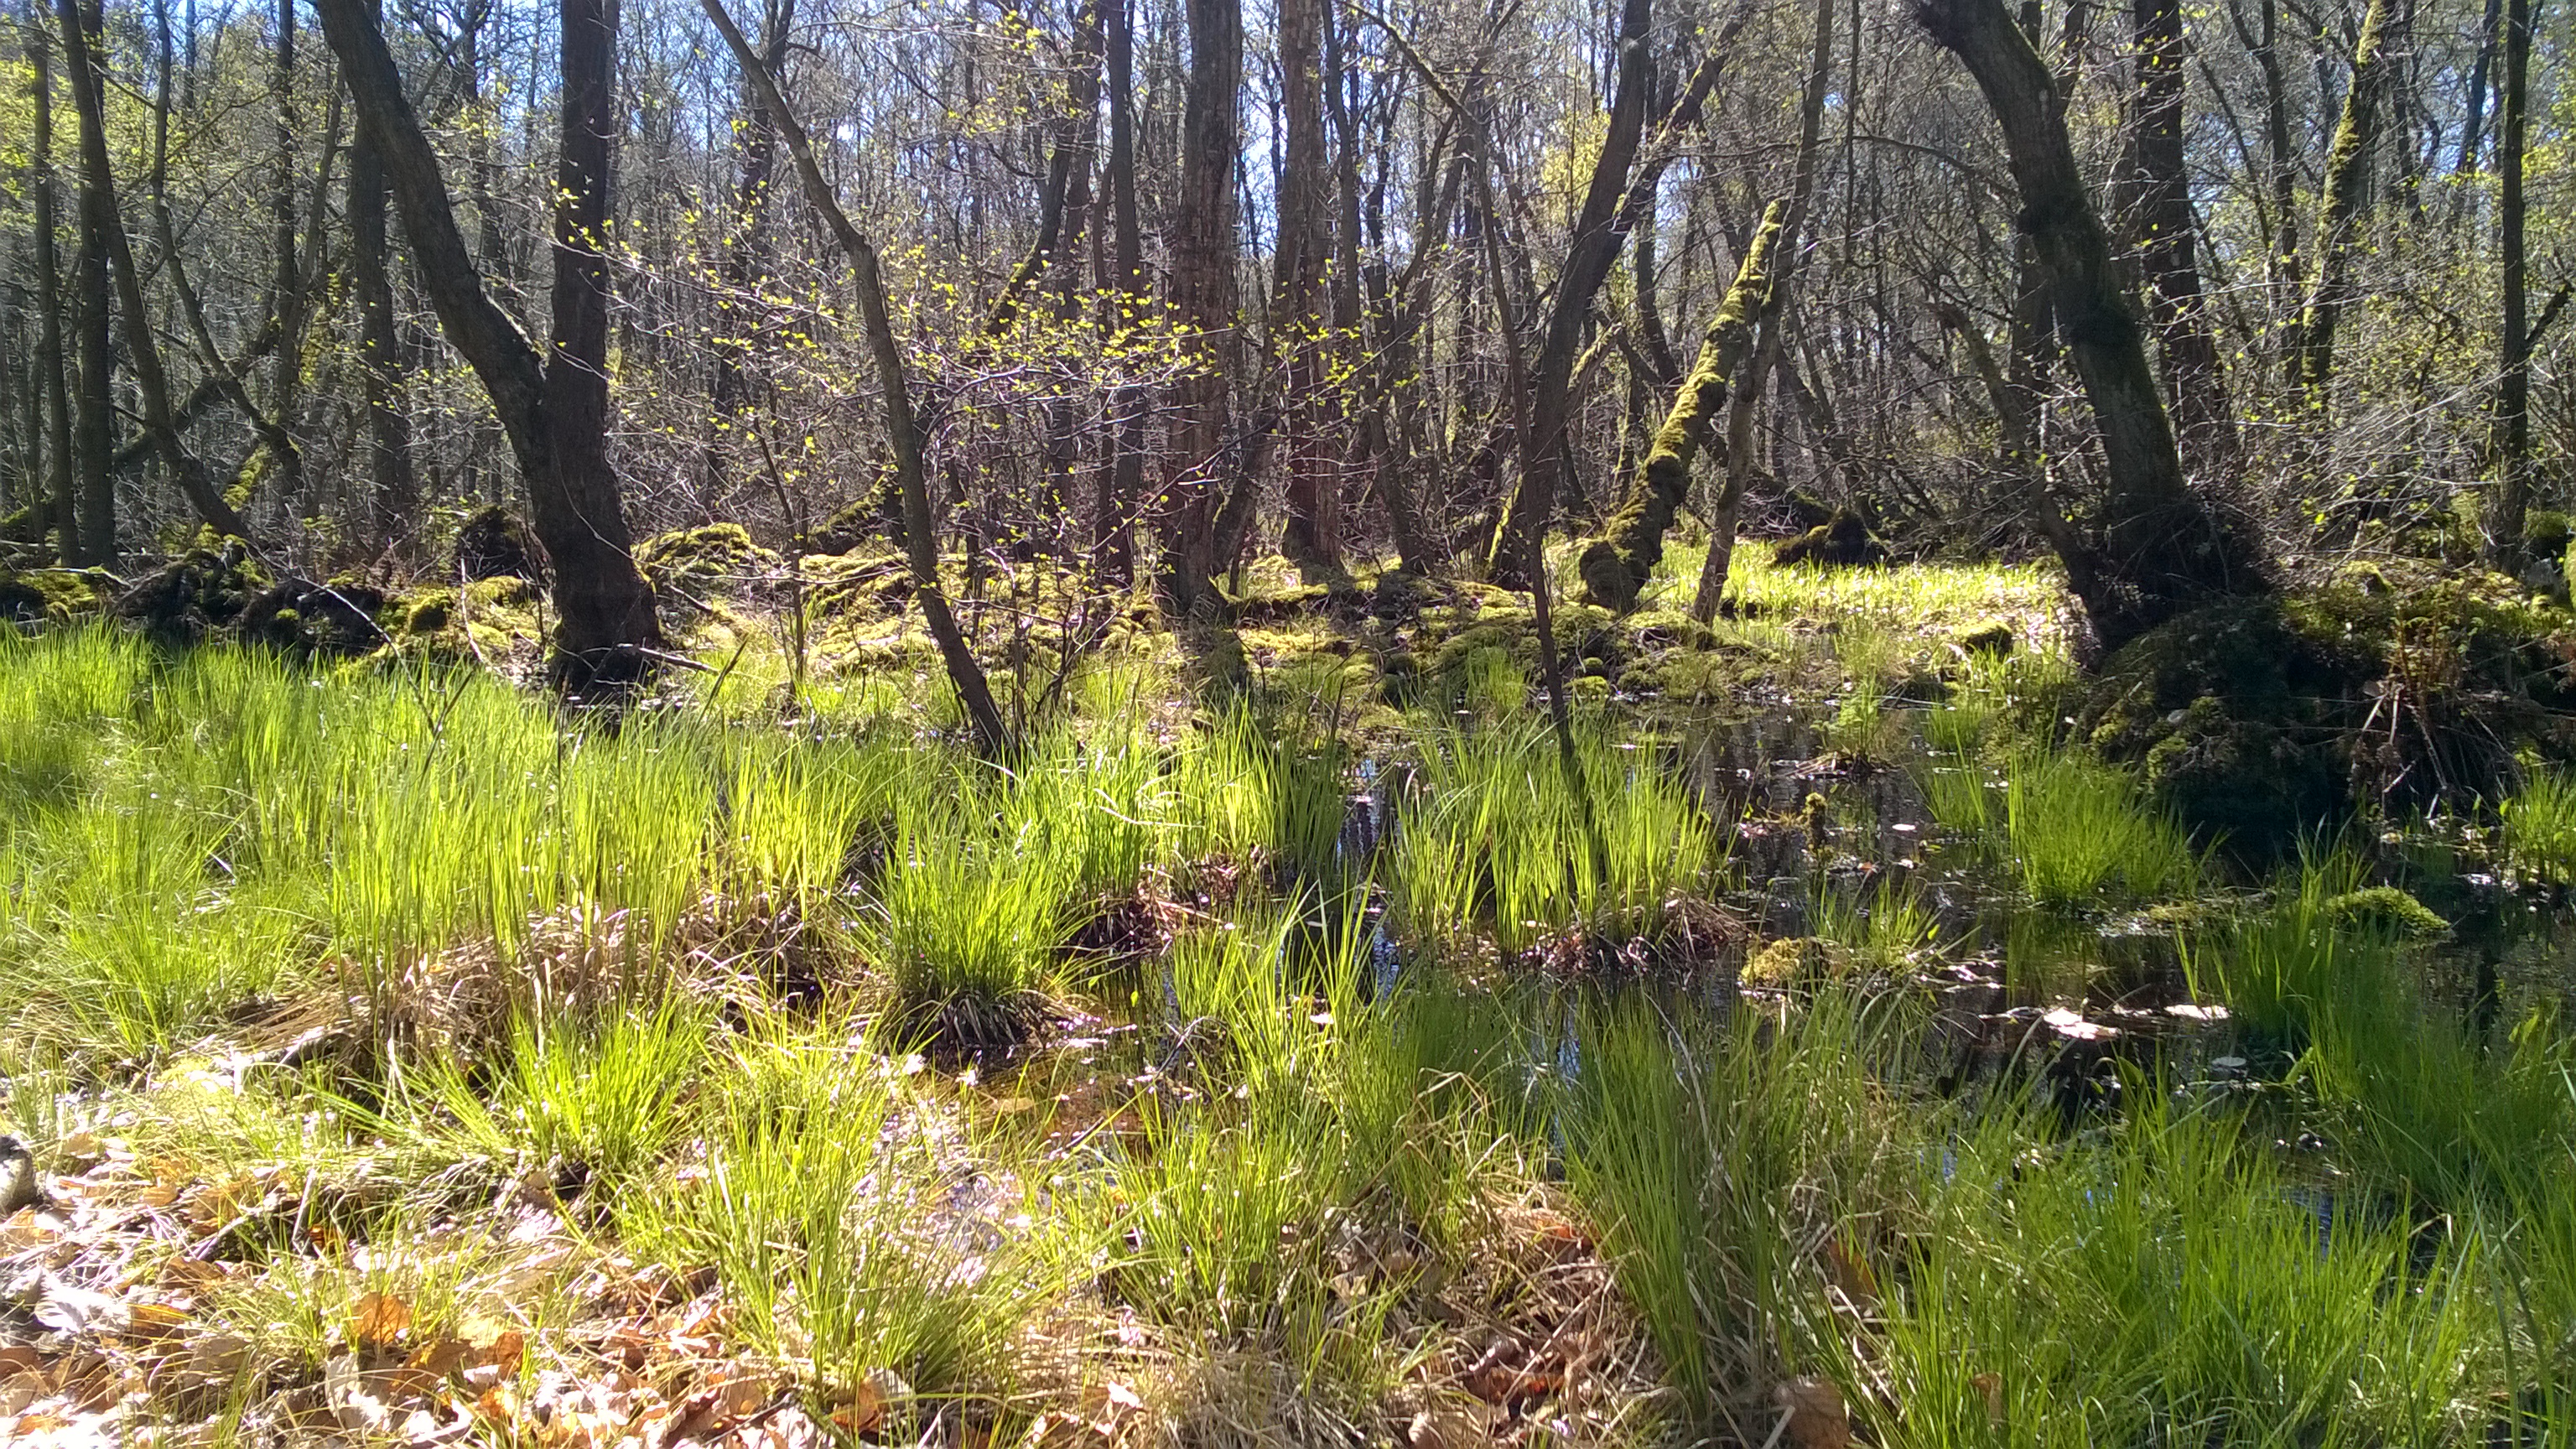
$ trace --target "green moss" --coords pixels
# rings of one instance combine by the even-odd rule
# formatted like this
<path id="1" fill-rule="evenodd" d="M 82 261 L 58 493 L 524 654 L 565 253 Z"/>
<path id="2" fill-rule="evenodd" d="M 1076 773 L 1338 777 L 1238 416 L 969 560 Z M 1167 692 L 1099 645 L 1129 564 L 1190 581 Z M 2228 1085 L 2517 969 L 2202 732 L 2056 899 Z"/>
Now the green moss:
<path id="1" fill-rule="evenodd" d="M 2452 924 L 2406 891 L 2394 886 L 2380 885 L 2333 896 L 2324 903 L 2324 915 L 2331 924 L 2349 930 L 2365 930 L 2404 938 L 2429 939 L 2448 935 Z"/>
<path id="2" fill-rule="evenodd" d="M 1689 493 L 1692 464 L 1713 435 L 1733 377 L 1749 346 L 1755 322 L 1769 302 L 1772 291 L 1771 255 L 1787 218 L 1786 202 L 1773 202 L 1709 328 L 1692 369 L 1683 380 L 1624 501 L 1578 558 L 1578 572 L 1588 601 L 1622 614 L 1633 609 L 1662 556 L 1664 537 Z"/>
<path id="3" fill-rule="evenodd" d="M 0 573 L 0 620 L 25 625 L 63 623 L 102 612 L 112 581 L 99 572 L 62 569 L 32 569 Z"/>
<path id="4" fill-rule="evenodd" d="M 1751 955 L 1741 973 L 1743 985 L 1778 990 L 1812 987 L 1848 977 L 1852 972 L 1853 954 L 1849 947 L 1817 937 L 1775 939 Z"/>
<path id="5" fill-rule="evenodd" d="M 1950 643 L 1964 656 L 1998 658 L 2009 656 L 2017 643 L 2010 624 L 1999 621 L 1989 621 L 1959 630 L 1951 636 Z"/>
<path id="6" fill-rule="evenodd" d="M 781 566 L 778 554 L 755 543 L 740 524 L 722 523 L 664 533 L 635 549 L 636 562 L 658 594 L 680 588 L 701 601 L 743 594 L 775 579 Z"/>
<path id="7" fill-rule="evenodd" d="M 2149 632 L 2106 660 L 2077 721 L 2082 735 L 2106 758 L 2138 764 L 2159 799 L 2204 833 L 2221 833 L 2248 850 L 2272 853 L 2363 808 L 2399 810 L 2428 806 L 2443 798 L 2500 798 L 2518 747 L 2555 742 L 2576 659 L 2576 616 L 2499 574 L 2391 559 L 2284 599 L 2233 601 L 2193 612 Z"/>
<path id="8" fill-rule="evenodd" d="M 455 617 L 458 598 L 455 589 L 438 588 L 425 590 L 401 602 L 396 633 L 402 637 L 416 637 L 435 634 L 447 628 Z"/>

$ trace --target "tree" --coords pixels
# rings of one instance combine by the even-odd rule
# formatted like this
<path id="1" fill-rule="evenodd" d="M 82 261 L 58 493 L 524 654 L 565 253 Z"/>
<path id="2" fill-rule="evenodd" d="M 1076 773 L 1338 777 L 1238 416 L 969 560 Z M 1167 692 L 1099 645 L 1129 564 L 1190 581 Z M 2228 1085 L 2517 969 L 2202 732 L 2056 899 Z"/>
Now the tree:
<path id="1" fill-rule="evenodd" d="M 1279 0 L 1277 24 L 1285 139 L 1279 182 L 1272 325 L 1285 351 L 1288 430 L 1286 508 L 1282 552 L 1314 575 L 1329 576 L 1342 571 L 1340 505 L 1337 472 L 1326 435 L 1338 412 L 1327 399 L 1326 280 L 1333 241 L 1332 198 L 1335 170 L 1327 154 L 1323 110 L 1326 81 L 1321 71 L 1324 32 L 1329 23 L 1327 0 Z"/>
<path id="2" fill-rule="evenodd" d="M 435 154 L 409 101 L 368 0 L 316 0 L 328 42 L 340 61 L 361 134 L 381 158 L 419 274 L 446 336 L 477 374 L 500 420 L 530 498 L 532 522 L 553 568 L 552 595 L 561 618 L 552 670 L 559 683 L 575 691 L 639 677 L 662 642 L 651 589 L 634 562 L 620 487 L 606 449 L 608 278 L 601 242 L 608 198 L 610 144 L 615 133 L 614 76 L 617 0 L 561 0 L 562 93 L 557 159 L 552 341 L 543 356 L 487 290 L 466 246 Z"/>
<path id="3" fill-rule="evenodd" d="M 32 4 L 21 22 L 29 59 L 33 121 L 31 171 L 34 270 L 36 274 L 39 336 L 35 365 L 41 428 L 37 454 L 45 459 L 41 511 L 50 518 L 58 558 L 70 564 L 83 556 L 75 489 L 76 476 L 69 395 L 65 384 L 64 309 L 56 231 L 59 183 L 53 160 L 53 79 L 49 39 L 42 16 Z"/>
<path id="4" fill-rule="evenodd" d="M 2133 0 L 2136 79 L 2134 91 L 2134 147 L 2129 209 L 2146 284 L 2148 320 L 2157 338 L 2181 455 L 2193 475 L 2222 483 L 2233 481 L 2240 464 L 2237 429 L 2194 255 L 2197 233 L 2185 161 L 2185 103 L 2189 54 L 2180 0 Z"/>
<path id="5" fill-rule="evenodd" d="M 115 361 L 111 338 L 114 316 L 110 301 L 108 231 L 116 220 L 112 194 L 99 186 L 105 165 L 103 143 L 99 169 L 89 166 L 85 133 L 78 167 L 77 232 L 69 312 L 72 322 L 75 380 L 70 430 L 71 470 L 76 480 L 75 514 L 77 546 L 63 550 L 66 563 L 112 566 L 117 556 L 116 501 L 112 468 L 112 383 Z M 56 0 L 64 32 L 66 66 L 74 71 L 75 94 L 85 85 L 94 94 L 104 87 L 103 12 L 99 4 Z M 86 130 L 86 122 L 76 111 L 76 123 Z"/>
<path id="6" fill-rule="evenodd" d="M 2351 294 L 2352 257 L 2370 177 L 2370 160 L 2380 122 L 2381 95 L 2387 84 L 2386 37 L 2392 18 L 2390 0 L 2370 0 L 2353 55 L 2350 80 L 2328 155 L 2317 224 L 2318 274 L 2299 321 L 2299 384 L 2314 405 L 2321 405 L 2333 371 L 2337 325 Z"/>
<path id="7" fill-rule="evenodd" d="M 2534 0 L 2508 0 L 2497 166 L 2500 174 L 2499 245 L 2502 297 L 2494 453 L 2497 474 L 2485 525 L 2487 553 L 2499 567 L 2513 569 L 2525 562 L 2524 534 L 2531 493 L 2530 397 L 2532 330 L 2528 319 L 2525 174 L 2530 51 L 2536 22 Z"/>
<path id="8" fill-rule="evenodd" d="M 2269 590 L 2270 574 L 2257 544 L 2189 487 L 2147 353 L 2137 309 L 2114 264 L 2107 233 L 2093 207 L 2064 122 L 2055 79 L 2000 0 L 1916 0 L 1915 17 L 1937 44 L 1957 57 L 1973 77 L 2000 127 L 2022 208 L 2017 224 L 2029 237 L 2046 273 L 2056 323 L 2091 407 L 2104 454 L 2106 484 L 2097 506 L 2100 543 L 2090 556 L 2067 560 L 2070 579 L 2093 583 L 2081 597 L 2100 645 L 2109 651 L 2185 610 L 2222 597 Z"/>
<path id="9" fill-rule="evenodd" d="M 1578 569 L 1591 601 L 1619 612 L 1629 611 L 1662 555 L 1662 537 L 1688 496 L 1694 461 L 1716 436 L 1716 420 L 1728 401 L 1729 382 L 1743 366 L 1757 327 L 1774 293 L 1779 250 L 1791 205 L 1783 201 L 1771 204 L 1708 331 L 1695 364 L 1682 380 L 1669 412 L 1655 436 L 1627 500 L 1580 556 Z"/>
<path id="10" fill-rule="evenodd" d="M 1240 144 L 1239 105 L 1242 40 L 1241 0 L 1187 0 L 1189 56 L 1181 134 L 1180 176 L 1171 232 L 1172 300 L 1178 323 L 1191 334 L 1192 370 L 1174 389 L 1166 480 L 1157 511 L 1164 557 L 1159 589 L 1175 612 L 1193 613 L 1211 601 L 1212 582 L 1219 567 L 1215 487 L 1231 441 L 1229 400 L 1240 349 L 1237 311 L 1238 215 L 1234 178 Z"/>
<path id="11" fill-rule="evenodd" d="M 701 0 L 702 7 L 720 32 L 786 142 L 809 204 L 823 217 L 853 269 L 865 332 L 883 396 L 888 439 L 894 454 L 905 525 L 905 552 L 926 620 L 984 752 L 997 757 L 1013 753 L 1014 740 L 993 699 L 987 681 L 950 610 L 938 570 L 938 544 L 929 500 L 921 439 L 874 249 L 852 222 L 820 170 L 807 135 L 777 87 L 776 80 L 717 0 Z"/>
<path id="12" fill-rule="evenodd" d="M 381 544 L 407 540 L 418 521 L 421 496 L 413 463 L 410 419 L 403 398 L 404 361 L 395 312 L 386 211 L 389 196 L 382 159 L 363 129 L 350 151 L 345 211 L 349 240 L 348 269 L 350 289 L 360 317 L 360 380 L 366 427 L 373 535 Z"/>
<path id="13" fill-rule="evenodd" d="M 184 446 L 172 413 L 167 382 L 144 288 L 118 208 L 107 143 L 103 87 L 105 69 L 97 48 L 96 15 L 82 16 L 78 0 L 61 0 L 60 10 L 66 33 L 66 60 L 80 133 L 86 222 L 97 229 L 112 270 L 127 348 L 143 403 L 144 429 L 158 456 L 199 518 L 220 536 L 248 539 L 248 527 L 219 491 L 204 464 Z M 88 547 L 113 558 L 114 536 L 111 510 L 102 535 L 84 540 Z"/>

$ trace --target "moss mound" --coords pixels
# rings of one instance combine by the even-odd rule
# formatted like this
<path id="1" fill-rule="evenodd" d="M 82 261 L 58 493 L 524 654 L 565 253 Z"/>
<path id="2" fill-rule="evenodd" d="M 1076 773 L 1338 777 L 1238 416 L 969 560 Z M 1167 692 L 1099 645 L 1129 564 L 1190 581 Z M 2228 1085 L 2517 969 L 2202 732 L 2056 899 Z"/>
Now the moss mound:
<path id="1" fill-rule="evenodd" d="M 2325 901 L 2323 911 L 2328 922 L 2341 929 L 2366 931 L 2410 939 L 2433 939 L 2449 934 L 2452 924 L 2402 888 L 2382 884 L 2338 895 Z"/>
<path id="2" fill-rule="evenodd" d="M 272 581 L 236 548 L 219 553 L 196 549 L 164 564 L 117 599 L 109 610 L 112 616 L 132 625 L 161 643 L 177 645 L 196 644 L 234 625 Z"/>
<path id="3" fill-rule="evenodd" d="M 543 578 L 542 554 L 526 526 L 517 516 L 499 505 L 489 505 L 470 514 L 459 528 L 453 551 L 453 568 L 469 581 L 503 577 Z"/>
<path id="4" fill-rule="evenodd" d="M 1890 559 L 1886 548 L 1871 532 L 1864 520 L 1849 510 L 1835 510 L 1828 520 L 1774 547 L 1773 563 L 1784 566 L 1804 564 L 1832 567 L 1868 567 L 1884 565 Z"/>
<path id="5" fill-rule="evenodd" d="M 0 619 L 23 627 L 65 623 L 102 612 L 106 604 L 107 590 L 114 586 L 104 573 L 66 569 L 29 569 L 20 571 L 0 571 Z"/>
<path id="6" fill-rule="evenodd" d="M 664 533 L 640 545 L 635 552 L 636 562 L 658 594 L 676 587 L 700 599 L 743 595 L 771 581 L 780 569 L 779 555 L 757 544 L 740 524 L 722 523 Z"/>
<path id="7" fill-rule="evenodd" d="M 519 642 L 539 642 L 540 630 L 536 610 L 543 592 L 527 579 L 505 576 L 476 581 L 461 590 L 451 587 L 426 587 L 391 601 L 378 613 L 390 636 L 380 654 L 456 663 L 507 658 Z"/>
<path id="8" fill-rule="evenodd" d="M 899 504 L 893 494 L 890 477 L 884 487 L 842 506 L 808 531 L 802 541 L 803 551 L 809 554 L 836 555 L 853 553 L 880 539 L 892 547 L 900 542 Z"/>
<path id="9" fill-rule="evenodd" d="M 261 591 L 246 604 L 234 628 L 239 638 L 272 646 L 299 656 L 348 656 L 366 653 L 386 642 L 389 636 L 375 616 L 386 609 L 388 596 L 381 590 L 350 579 L 323 583 L 287 578 Z"/>
<path id="10" fill-rule="evenodd" d="M 2203 833 L 2222 834 L 2251 854 L 2279 853 L 2306 831 L 2332 826 L 2361 808 L 2400 813 L 2438 803 L 2499 798 L 2523 747 L 2562 757 L 2571 743 L 2564 716 L 2576 678 L 2576 616 L 2498 574 L 2394 563 L 2351 569 L 2318 589 L 2283 598 L 2229 601 L 2184 615 L 2136 639 L 2108 658 L 2077 720 L 2079 731 L 2105 758 L 2137 765 L 2162 802 Z"/>

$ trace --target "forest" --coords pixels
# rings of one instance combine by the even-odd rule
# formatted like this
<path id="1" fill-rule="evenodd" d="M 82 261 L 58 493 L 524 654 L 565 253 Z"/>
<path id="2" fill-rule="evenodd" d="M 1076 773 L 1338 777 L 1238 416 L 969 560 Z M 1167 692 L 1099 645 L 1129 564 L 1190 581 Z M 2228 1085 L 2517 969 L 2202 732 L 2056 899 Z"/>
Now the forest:
<path id="1" fill-rule="evenodd" d="M 0 52 L 0 1444 L 598 1449 L 1553 1449 L 2576 1445 L 2576 323 L 2576 31 L 2532 0 L 9 0 Z"/>

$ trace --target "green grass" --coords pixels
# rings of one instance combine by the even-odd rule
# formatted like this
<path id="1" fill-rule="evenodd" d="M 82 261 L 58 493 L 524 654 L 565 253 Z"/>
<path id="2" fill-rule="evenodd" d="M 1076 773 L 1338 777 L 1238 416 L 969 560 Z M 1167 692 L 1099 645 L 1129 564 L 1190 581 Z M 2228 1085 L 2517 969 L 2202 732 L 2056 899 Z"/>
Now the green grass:
<path id="1" fill-rule="evenodd" d="M 2078 756 L 2025 753 L 2012 760 L 2005 785 L 2003 818 L 2012 864 L 2031 898 L 2051 907 L 2080 905 L 2107 894 L 2139 902 L 2186 896 L 2196 888 L 2202 862 L 2180 824 L 2141 801 L 2137 787 L 2123 774 Z"/>
<path id="2" fill-rule="evenodd" d="M 1552 734 L 1532 723 L 1511 726 L 1425 733 L 1415 795 L 1401 813 L 1390 870 L 1399 921 L 1410 942 L 1435 954 L 1455 954 L 1484 939 L 1505 959 L 1516 958 L 1569 931 L 1614 942 L 1663 934 L 1669 905 L 1709 895 L 1724 858 L 1713 823 L 1680 780 L 1646 747 L 1586 726 L 1578 735 L 1579 796 L 1565 775 Z"/>
<path id="3" fill-rule="evenodd" d="M 2530 766 L 2523 789 L 2500 806 L 2507 854 L 2517 870 L 2534 880 L 2562 887 L 2576 883 L 2576 777 L 2548 767 Z"/>

